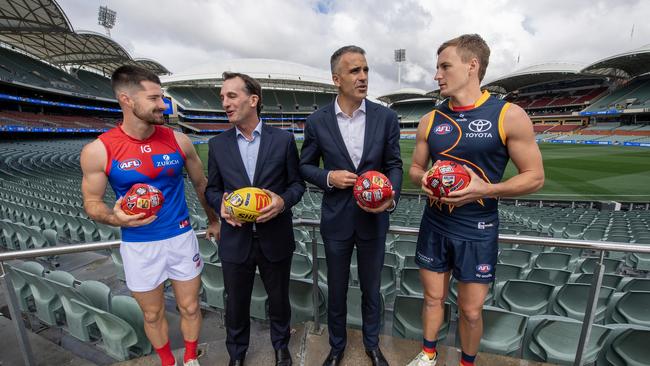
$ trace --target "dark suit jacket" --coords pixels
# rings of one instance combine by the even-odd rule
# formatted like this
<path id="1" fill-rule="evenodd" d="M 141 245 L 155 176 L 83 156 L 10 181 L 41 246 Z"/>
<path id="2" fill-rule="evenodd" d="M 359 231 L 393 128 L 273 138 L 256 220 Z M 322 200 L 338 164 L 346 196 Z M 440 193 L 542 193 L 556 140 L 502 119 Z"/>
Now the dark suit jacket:
<path id="1" fill-rule="evenodd" d="M 323 189 L 324 193 L 321 216 L 321 236 L 336 240 L 343 240 L 351 238 L 355 230 L 363 240 L 372 239 L 385 235 L 388 229 L 389 216 L 387 212 L 376 214 L 367 213 L 358 207 L 354 198 L 351 187 L 347 189 L 327 188 L 327 173 L 332 170 L 347 170 L 359 174 L 372 170 L 380 171 L 388 177 L 396 194 L 394 201 L 398 202 L 402 180 L 402 161 L 400 155 L 398 119 L 395 112 L 378 104 L 366 100 L 366 120 L 363 152 L 359 165 L 356 169 L 347 151 L 335 115 L 334 101 L 308 117 L 305 128 L 305 139 L 301 150 L 300 173 L 305 180 Z M 318 167 L 322 157 L 323 168 Z"/>
<path id="2" fill-rule="evenodd" d="M 261 135 L 261 139 L 253 182 L 250 182 L 237 144 L 235 127 L 209 139 L 208 182 L 206 190 L 206 197 L 210 205 L 219 213 L 224 192 L 230 192 L 243 187 L 252 186 L 269 190 L 284 198 L 285 210 L 269 222 L 256 224 L 262 252 L 269 261 L 276 262 L 291 256 L 295 247 L 293 232 L 291 207 L 300 201 L 305 189 L 305 184 L 300 176 L 298 168 L 298 153 L 292 133 L 263 124 Z M 243 263 L 249 255 L 251 247 L 253 223 L 246 223 L 241 227 L 233 227 L 222 219 L 219 253 L 221 260 L 234 263 Z"/>

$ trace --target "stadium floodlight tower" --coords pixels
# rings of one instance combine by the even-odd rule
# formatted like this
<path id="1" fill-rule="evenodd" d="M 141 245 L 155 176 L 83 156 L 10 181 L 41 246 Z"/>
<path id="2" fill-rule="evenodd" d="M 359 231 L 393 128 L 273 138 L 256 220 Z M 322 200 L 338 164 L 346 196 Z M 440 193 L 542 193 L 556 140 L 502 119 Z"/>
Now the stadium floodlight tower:
<path id="1" fill-rule="evenodd" d="M 108 36 L 110 37 L 110 30 L 114 27 L 116 20 L 116 12 L 106 6 L 100 6 L 98 13 L 98 24 L 104 27 Z"/>
<path id="2" fill-rule="evenodd" d="M 406 49 L 396 49 L 394 52 L 395 62 L 397 62 L 398 66 L 398 85 L 400 89 L 401 87 L 401 64 L 406 61 L 405 50 Z"/>

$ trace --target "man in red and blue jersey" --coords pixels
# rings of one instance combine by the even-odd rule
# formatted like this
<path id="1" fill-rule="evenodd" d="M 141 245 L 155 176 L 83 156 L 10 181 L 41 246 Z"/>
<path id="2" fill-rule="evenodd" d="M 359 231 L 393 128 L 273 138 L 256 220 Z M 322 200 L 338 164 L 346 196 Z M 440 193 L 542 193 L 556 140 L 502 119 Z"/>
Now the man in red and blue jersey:
<path id="1" fill-rule="evenodd" d="M 489 47 L 478 34 L 460 36 L 444 43 L 439 47 L 435 79 L 439 84 L 441 96 L 448 98 L 435 110 L 422 117 L 417 130 L 416 143 L 409 175 L 414 183 L 420 185 L 430 198 L 430 204 L 425 209 L 421 223 L 416 252 L 416 260 L 424 290 L 423 323 L 423 350 L 408 366 L 432 366 L 436 364 L 438 331 L 444 320 L 444 302 L 447 295 L 450 273 L 458 280 L 458 326 L 461 343 L 461 366 L 473 366 L 482 334 L 482 306 L 494 279 L 498 248 L 498 198 L 519 196 L 537 191 L 544 183 L 544 173 L 540 151 L 536 143 L 531 121 L 523 109 L 499 99 L 480 89 L 480 84 L 485 74 L 490 54 Z M 471 178 L 469 186 L 438 200 L 426 186 L 424 177 L 430 161 L 451 160 L 463 165 Z M 519 173 L 508 180 L 501 181 L 506 165 L 511 158 Z"/>
<path id="2" fill-rule="evenodd" d="M 148 70 L 134 66 L 126 65 L 116 69 L 112 76 L 112 86 L 123 113 L 123 122 L 84 147 L 81 153 L 81 167 L 83 172 L 82 189 L 85 209 L 89 217 L 98 222 L 122 228 L 122 243 L 120 247 L 127 285 L 144 313 L 144 330 L 160 357 L 162 366 L 177 365 L 170 348 L 163 293 L 165 280 L 171 280 L 181 319 L 181 329 L 185 342 L 184 366 L 198 366 L 197 349 L 201 320 L 199 304 L 200 275 L 203 265 L 199 254 L 197 238 L 191 227 L 184 191 L 183 168 L 185 168 L 209 220 L 207 236 L 219 237 L 219 221 L 214 211 L 207 205 L 204 195 L 207 182 L 201 162 L 189 138 L 185 135 L 164 126 L 163 112 L 166 108 L 158 76 Z M 144 214 L 128 215 L 119 207 L 123 196 L 134 183 L 146 183 L 159 189 L 164 197 L 164 203 L 157 215 L 143 219 Z M 110 209 L 102 200 L 108 182 L 119 199 Z"/>

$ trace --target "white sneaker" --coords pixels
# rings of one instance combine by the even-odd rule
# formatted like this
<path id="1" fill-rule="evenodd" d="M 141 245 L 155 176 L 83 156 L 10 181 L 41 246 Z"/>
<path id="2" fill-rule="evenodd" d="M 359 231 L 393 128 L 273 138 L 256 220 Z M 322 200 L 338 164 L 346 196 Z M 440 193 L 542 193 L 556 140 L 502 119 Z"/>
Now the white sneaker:
<path id="1" fill-rule="evenodd" d="M 183 366 L 200 366 L 200 365 L 197 359 L 192 359 L 187 362 L 185 362 L 184 361 Z"/>
<path id="2" fill-rule="evenodd" d="M 423 352 L 425 351 L 421 351 L 407 366 L 434 366 L 436 365 L 437 357 L 437 352 L 433 359 L 431 359 Z"/>

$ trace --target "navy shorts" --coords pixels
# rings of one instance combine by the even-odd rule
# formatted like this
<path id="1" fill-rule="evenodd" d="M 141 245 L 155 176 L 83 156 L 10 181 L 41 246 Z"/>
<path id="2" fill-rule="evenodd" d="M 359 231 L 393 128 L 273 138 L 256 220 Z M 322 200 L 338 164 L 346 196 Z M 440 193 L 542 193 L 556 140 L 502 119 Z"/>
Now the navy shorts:
<path id="1" fill-rule="evenodd" d="M 498 250 L 498 232 L 493 239 L 482 241 L 467 241 L 452 239 L 436 232 L 422 225 L 417 244 L 415 261 L 420 268 L 436 272 L 442 273 L 451 271 L 453 276 L 460 282 L 489 283 L 493 282 L 495 278 L 495 266 L 497 262 Z"/>

